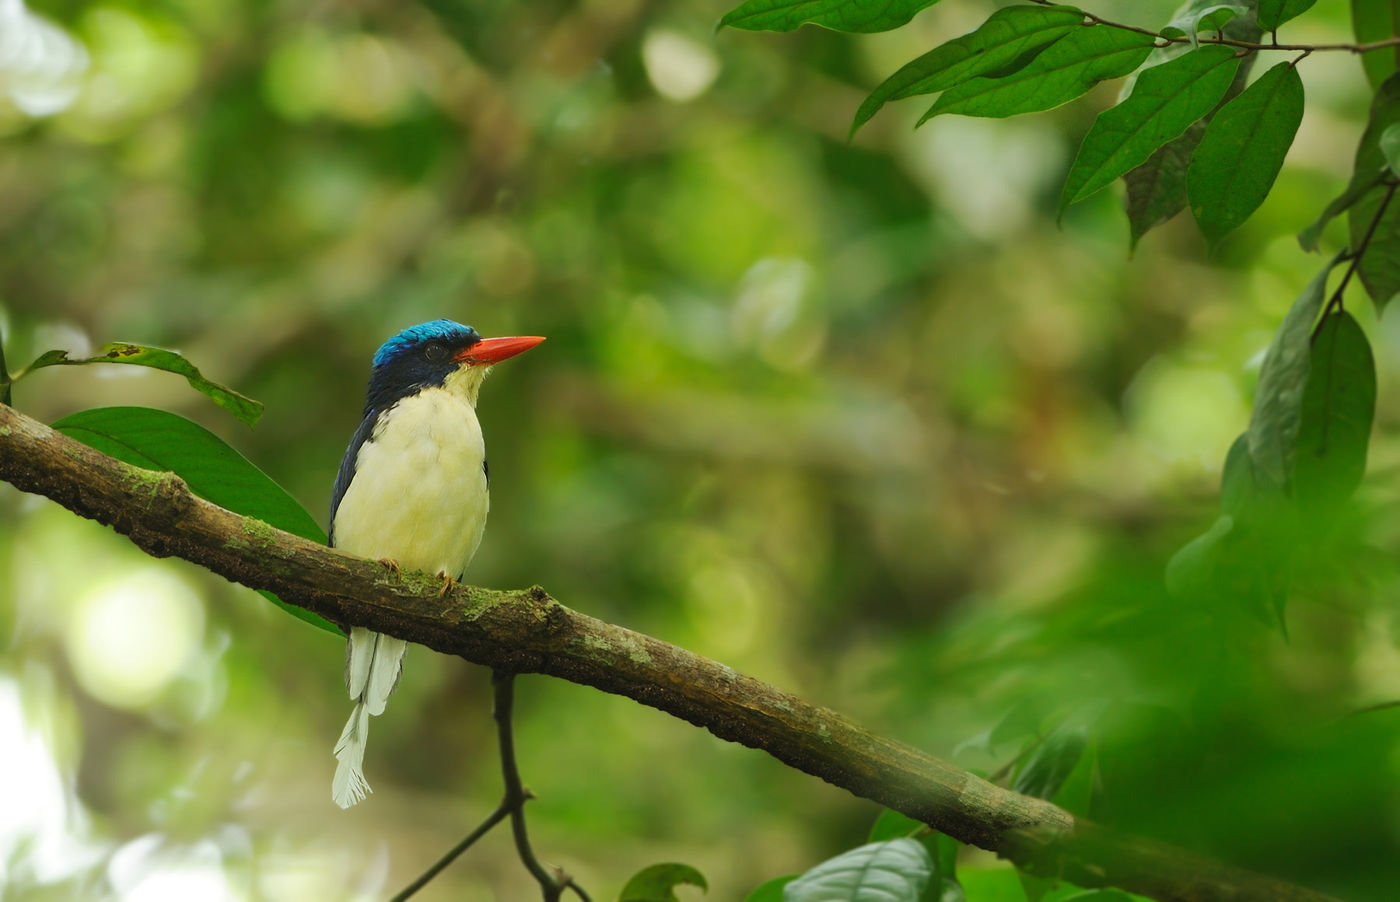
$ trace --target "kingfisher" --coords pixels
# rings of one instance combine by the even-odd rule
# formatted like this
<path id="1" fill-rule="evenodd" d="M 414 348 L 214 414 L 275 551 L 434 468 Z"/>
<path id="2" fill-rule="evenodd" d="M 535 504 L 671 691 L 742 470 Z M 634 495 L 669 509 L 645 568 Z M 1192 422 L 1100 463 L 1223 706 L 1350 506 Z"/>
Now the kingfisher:
<path id="1" fill-rule="evenodd" d="M 489 507 L 489 478 L 482 432 L 474 409 L 482 383 L 492 365 L 528 350 L 545 340 L 537 335 L 483 339 L 475 329 L 445 318 L 408 327 L 384 343 L 374 355 L 362 420 L 348 446 L 333 487 L 330 517 L 330 545 L 377 561 L 396 572 L 401 568 L 424 571 L 442 578 L 444 593 L 462 578 L 481 541 Z M 345 676 L 353 711 L 333 751 L 338 763 L 332 786 L 333 801 L 343 809 L 361 801 L 370 790 L 362 771 L 370 715 L 380 715 L 399 678 L 407 641 L 353 626 L 348 636 Z"/>

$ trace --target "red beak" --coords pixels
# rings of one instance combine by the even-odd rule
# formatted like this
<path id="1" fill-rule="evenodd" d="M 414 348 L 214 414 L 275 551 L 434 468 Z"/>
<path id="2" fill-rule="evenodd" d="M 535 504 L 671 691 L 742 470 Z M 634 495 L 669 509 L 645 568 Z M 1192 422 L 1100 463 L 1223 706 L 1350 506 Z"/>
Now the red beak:
<path id="1" fill-rule="evenodd" d="M 541 336 L 519 336 L 517 337 L 503 337 L 484 339 L 458 352 L 454 357 L 456 361 L 474 365 L 492 365 L 529 350 L 546 339 Z"/>

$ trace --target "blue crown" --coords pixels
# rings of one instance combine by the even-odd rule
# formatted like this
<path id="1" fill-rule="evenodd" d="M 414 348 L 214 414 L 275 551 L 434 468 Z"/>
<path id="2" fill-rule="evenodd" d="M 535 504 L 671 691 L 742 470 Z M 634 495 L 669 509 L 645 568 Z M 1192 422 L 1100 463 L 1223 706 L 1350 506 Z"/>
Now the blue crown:
<path id="1" fill-rule="evenodd" d="M 373 359 L 373 366 L 377 368 L 401 354 L 426 342 L 436 340 L 451 345 L 468 345 L 480 340 L 480 336 L 474 328 L 446 319 L 438 319 L 406 328 L 385 342 L 376 352 Z"/>

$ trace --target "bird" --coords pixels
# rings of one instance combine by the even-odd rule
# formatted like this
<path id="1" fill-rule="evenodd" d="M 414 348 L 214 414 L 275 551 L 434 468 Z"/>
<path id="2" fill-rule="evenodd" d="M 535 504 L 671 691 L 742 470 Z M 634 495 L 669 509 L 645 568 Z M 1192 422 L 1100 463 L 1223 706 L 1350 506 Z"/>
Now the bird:
<path id="1" fill-rule="evenodd" d="M 484 338 L 472 327 L 447 319 L 438 319 L 405 328 L 385 342 L 374 354 L 362 419 L 345 452 L 332 491 L 329 540 L 332 547 L 378 561 L 396 573 L 401 568 L 428 572 L 442 578 L 444 593 L 463 576 L 482 539 L 489 506 L 489 475 L 482 432 L 475 410 L 479 390 L 491 366 L 540 344 L 542 336 Z M 343 809 L 358 803 L 371 791 L 362 771 L 370 716 L 380 715 L 399 678 L 407 642 L 360 627 L 349 628 L 344 679 L 354 708 L 333 751 L 338 762 L 332 785 L 332 801 Z"/>

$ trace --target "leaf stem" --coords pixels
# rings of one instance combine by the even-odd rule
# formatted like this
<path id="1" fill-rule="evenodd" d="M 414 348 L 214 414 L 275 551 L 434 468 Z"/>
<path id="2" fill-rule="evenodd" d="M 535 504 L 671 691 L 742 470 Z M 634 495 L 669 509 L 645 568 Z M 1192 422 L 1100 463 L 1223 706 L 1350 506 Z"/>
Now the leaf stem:
<path id="1" fill-rule="evenodd" d="M 1312 332 L 1311 339 L 1315 339 L 1328 315 L 1343 308 L 1343 294 L 1378 228 L 1380 222 L 1400 186 L 1400 181 L 1393 178 L 1386 180 L 1388 189 L 1360 242 L 1354 251 L 1349 254 L 1349 264 L 1340 283 L 1331 296 Z"/>
<path id="2" fill-rule="evenodd" d="M 1377 41 L 1363 43 L 1281 44 L 1277 42 L 1276 38 L 1269 43 L 1264 43 L 1227 38 L 1221 36 L 1201 38 L 1197 37 L 1194 44 L 1216 44 L 1235 47 L 1251 51 L 1271 50 L 1276 51 L 1296 51 L 1309 53 L 1319 51 L 1346 51 L 1355 54 L 1361 54 L 1379 50 L 1400 47 L 1400 35 Z M 1088 11 L 1083 13 L 1090 25 L 1100 25 L 1150 36 L 1167 43 L 1193 43 L 1191 36 L 1171 37 L 1145 27 L 1109 20 Z M 1058 0 L 1029 0 L 1036 5 L 1055 6 Z"/>

